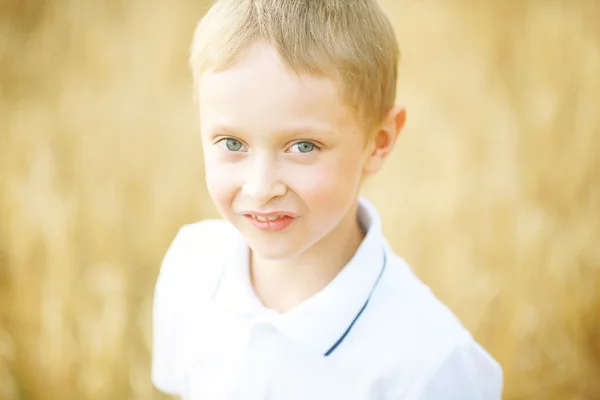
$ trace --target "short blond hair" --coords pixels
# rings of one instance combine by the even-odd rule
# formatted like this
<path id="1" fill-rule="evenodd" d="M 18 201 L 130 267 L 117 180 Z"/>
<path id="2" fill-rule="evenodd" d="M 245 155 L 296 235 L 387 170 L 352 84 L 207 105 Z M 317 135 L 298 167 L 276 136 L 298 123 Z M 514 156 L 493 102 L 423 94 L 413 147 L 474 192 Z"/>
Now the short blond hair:
<path id="1" fill-rule="evenodd" d="M 339 86 L 342 99 L 369 129 L 376 127 L 393 107 L 396 94 L 397 66 L 399 59 L 399 47 L 390 22 L 375 0 L 217 0 L 196 26 L 189 60 L 196 90 L 202 74 L 207 71 L 222 71 L 232 64 L 252 43 L 262 40 L 272 46 L 286 65 L 298 74 L 323 75 L 332 78 Z"/>

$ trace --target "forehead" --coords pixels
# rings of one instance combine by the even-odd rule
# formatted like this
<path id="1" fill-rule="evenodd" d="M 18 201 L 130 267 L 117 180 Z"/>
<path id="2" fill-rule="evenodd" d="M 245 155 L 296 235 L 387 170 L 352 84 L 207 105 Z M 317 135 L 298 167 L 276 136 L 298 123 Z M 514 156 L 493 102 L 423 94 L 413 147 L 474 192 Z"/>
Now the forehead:
<path id="1" fill-rule="evenodd" d="M 273 49 L 266 44 L 258 43 L 250 48 L 234 63 L 223 71 L 210 71 L 203 74 L 199 83 L 198 97 L 200 114 L 203 128 L 208 130 L 213 125 L 224 125 L 249 131 L 268 132 L 272 130 L 292 128 L 296 125 L 308 124 L 315 125 L 322 129 L 339 131 L 356 127 L 354 115 L 342 100 L 337 86 L 333 80 L 325 76 L 299 75 L 284 65 Z"/>

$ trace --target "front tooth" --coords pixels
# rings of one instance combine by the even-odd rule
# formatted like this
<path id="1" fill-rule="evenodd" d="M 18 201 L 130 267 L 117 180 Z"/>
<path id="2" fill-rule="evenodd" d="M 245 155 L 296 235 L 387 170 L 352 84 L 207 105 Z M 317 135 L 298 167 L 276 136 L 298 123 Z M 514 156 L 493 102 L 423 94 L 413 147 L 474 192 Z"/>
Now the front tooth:
<path id="1" fill-rule="evenodd" d="M 283 216 L 265 216 L 267 217 L 259 216 L 255 216 L 256 219 L 261 222 L 274 221 L 282 217 Z"/>

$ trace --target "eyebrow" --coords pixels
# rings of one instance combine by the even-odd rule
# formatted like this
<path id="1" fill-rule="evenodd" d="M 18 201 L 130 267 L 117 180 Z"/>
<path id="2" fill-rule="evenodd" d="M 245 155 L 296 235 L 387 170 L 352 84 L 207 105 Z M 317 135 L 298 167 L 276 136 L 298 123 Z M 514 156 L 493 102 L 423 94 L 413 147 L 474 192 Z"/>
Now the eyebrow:
<path id="1" fill-rule="evenodd" d="M 301 137 L 306 135 L 327 136 L 331 136 L 335 134 L 333 130 L 316 126 L 310 126 L 301 126 L 282 130 L 277 132 L 278 134 L 291 136 L 296 137 Z M 225 134 L 235 136 L 243 136 L 244 133 L 230 127 L 222 125 L 217 125 L 210 127 L 211 134 Z"/>

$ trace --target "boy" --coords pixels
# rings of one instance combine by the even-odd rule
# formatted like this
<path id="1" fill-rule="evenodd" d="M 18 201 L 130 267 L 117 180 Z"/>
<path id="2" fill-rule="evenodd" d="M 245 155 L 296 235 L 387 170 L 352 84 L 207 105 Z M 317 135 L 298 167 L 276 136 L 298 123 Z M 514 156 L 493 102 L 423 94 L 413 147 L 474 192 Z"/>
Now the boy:
<path id="1" fill-rule="evenodd" d="M 358 194 L 363 178 L 378 171 L 393 148 L 405 120 L 405 109 L 394 104 L 399 50 L 390 24 L 374 0 L 218 0 L 197 26 L 190 58 L 199 108 L 207 188 L 224 220 L 208 220 L 182 227 L 164 258 L 155 291 L 154 318 L 153 382 L 160 390 L 189 399 L 438 399 L 453 400 L 500 399 L 503 385 L 501 367 L 477 344 L 452 313 L 414 275 L 407 264 L 393 252 L 383 236 L 377 210 Z"/>

